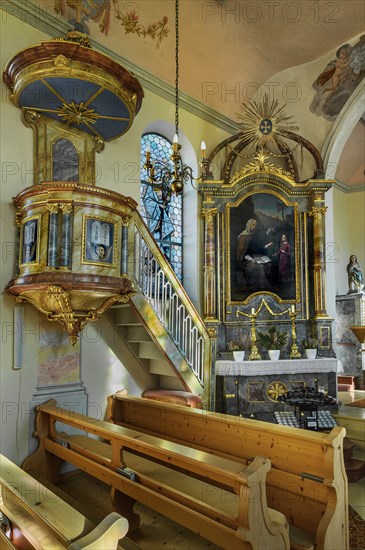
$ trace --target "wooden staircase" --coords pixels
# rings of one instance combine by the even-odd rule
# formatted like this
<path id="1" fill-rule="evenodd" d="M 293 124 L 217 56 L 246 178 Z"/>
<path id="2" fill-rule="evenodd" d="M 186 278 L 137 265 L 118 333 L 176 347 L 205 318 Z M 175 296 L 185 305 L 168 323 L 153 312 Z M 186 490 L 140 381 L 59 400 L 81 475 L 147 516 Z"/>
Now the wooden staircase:
<path id="1" fill-rule="evenodd" d="M 169 359 L 161 348 L 153 339 L 146 325 L 138 315 L 131 303 L 115 305 L 110 310 L 112 313 L 112 320 L 118 332 L 143 368 L 149 373 L 154 381 L 153 386 L 163 389 L 185 390 L 187 389 L 178 373 L 173 367 Z"/>

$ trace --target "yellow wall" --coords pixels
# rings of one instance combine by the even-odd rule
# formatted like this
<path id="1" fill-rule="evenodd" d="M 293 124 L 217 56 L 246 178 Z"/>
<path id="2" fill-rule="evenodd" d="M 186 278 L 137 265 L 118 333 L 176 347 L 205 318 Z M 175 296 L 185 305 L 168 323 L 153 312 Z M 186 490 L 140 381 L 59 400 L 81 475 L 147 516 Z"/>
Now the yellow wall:
<path id="1" fill-rule="evenodd" d="M 327 243 L 327 262 L 334 262 L 336 286 L 335 291 L 336 295 L 342 295 L 347 293 L 348 289 L 347 275 L 346 268 L 351 254 L 357 255 L 359 262 L 365 271 L 365 223 L 364 219 L 365 203 L 365 192 L 361 191 L 348 193 L 336 188 L 334 190 L 334 208 L 333 212 L 334 226 L 334 243 Z"/>

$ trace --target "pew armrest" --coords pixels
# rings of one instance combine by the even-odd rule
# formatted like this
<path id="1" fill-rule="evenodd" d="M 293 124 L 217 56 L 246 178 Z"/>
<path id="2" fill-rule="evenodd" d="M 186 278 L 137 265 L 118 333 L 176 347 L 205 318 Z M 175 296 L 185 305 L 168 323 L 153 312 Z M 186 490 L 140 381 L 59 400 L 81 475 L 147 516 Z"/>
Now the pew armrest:
<path id="1" fill-rule="evenodd" d="M 118 541 L 126 535 L 128 530 L 128 520 L 115 512 L 113 512 L 106 516 L 96 528 L 88 534 L 74 542 L 68 547 L 68 550 L 112 550 L 117 549 Z"/>

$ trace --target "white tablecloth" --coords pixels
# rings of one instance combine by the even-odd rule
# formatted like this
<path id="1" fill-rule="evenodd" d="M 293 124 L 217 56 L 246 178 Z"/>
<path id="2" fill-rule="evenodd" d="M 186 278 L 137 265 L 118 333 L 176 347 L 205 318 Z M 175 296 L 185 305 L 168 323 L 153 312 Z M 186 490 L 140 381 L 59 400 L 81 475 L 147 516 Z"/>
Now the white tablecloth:
<path id="1" fill-rule="evenodd" d="M 331 358 L 321 358 L 313 360 L 307 359 L 285 360 L 285 359 L 276 361 L 268 360 L 238 362 L 225 360 L 216 362 L 216 375 L 225 376 L 236 376 L 240 375 L 247 376 L 257 376 L 277 374 L 324 373 L 334 372 L 339 373 L 343 372 L 343 367 L 341 361 Z"/>

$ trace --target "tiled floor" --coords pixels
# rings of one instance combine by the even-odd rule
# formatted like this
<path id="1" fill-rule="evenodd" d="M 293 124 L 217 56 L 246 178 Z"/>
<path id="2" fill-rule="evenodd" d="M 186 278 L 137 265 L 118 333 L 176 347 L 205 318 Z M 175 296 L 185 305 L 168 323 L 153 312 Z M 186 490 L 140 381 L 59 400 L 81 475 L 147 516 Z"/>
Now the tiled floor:
<path id="1" fill-rule="evenodd" d="M 365 391 L 355 391 L 351 392 L 339 392 L 338 397 L 339 401 L 343 404 L 338 408 L 342 415 L 354 416 L 357 418 L 362 418 L 364 421 L 364 435 L 365 433 L 365 409 L 363 408 L 349 407 L 345 406 L 346 403 L 365 398 Z M 365 521 L 365 478 L 363 478 L 355 483 L 349 483 L 349 503 Z M 365 455 L 364 451 L 356 447 L 353 452 L 353 457 L 360 460 L 365 460 Z"/>

